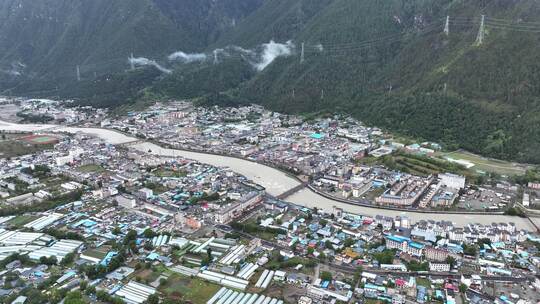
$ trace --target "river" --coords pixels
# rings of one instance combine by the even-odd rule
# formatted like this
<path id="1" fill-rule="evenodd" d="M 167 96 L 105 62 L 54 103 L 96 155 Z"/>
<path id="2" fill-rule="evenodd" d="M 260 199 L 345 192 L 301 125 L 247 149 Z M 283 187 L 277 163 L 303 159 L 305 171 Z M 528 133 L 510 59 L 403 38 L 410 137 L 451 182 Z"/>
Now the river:
<path id="1" fill-rule="evenodd" d="M 534 230 L 533 226 L 527 219 L 502 215 L 436 214 L 428 213 L 387 210 L 361 206 L 357 206 L 329 199 L 318 194 L 309 189 L 305 188 L 289 197 L 287 201 L 308 207 L 316 207 L 324 210 L 331 211 L 334 205 L 348 212 L 372 216 L 379 215 L 393 216 L 406 215 L 413 221 L 426 220 L 433 220 L 437 221 L 444 220 L 451 221 L 457 226 L 464 226 L 469 223 L 490 224 L 494 222 L 514 222 L 518 229 Z M 147 142 L 140 142 L 132 145 L 131 148 L 158 155 L 182 157 L 195 160 L 218 167 L 227 167 L 266 188 L 268 193 L 275 196 L 280 194 L 299 185 L 298 181 L 281 171 L 268 166 L 237 158 L 163 148 L 155 144 Z M 69 127 L 54 125 L 26 124 L 17 124 L 0 121 L 0 130 L 15 131 L 42 131 L 75 133 L 80 132 L 102 138 L 106 142 L 112 144 L 121 144 L 137 141 L 137 139 L 112 130 L 97 128 L 89 128 Z M 534 218 L 538 226 L 540 223 L 540 219 Z"/>

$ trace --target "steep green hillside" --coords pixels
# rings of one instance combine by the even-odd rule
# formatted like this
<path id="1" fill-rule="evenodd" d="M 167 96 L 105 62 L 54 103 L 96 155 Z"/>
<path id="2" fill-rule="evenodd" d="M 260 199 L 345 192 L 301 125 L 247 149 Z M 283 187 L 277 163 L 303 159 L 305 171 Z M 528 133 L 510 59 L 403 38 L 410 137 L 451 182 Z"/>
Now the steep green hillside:
<path id="1" fill-rule="evenodd" d="M 27 92 L 49 90 L 76 78 L 76 65 L 80 66 L 82 79 L 92 79 L 96 76 L 122 71 L 129 67 L 127 59 L 132 52 L 136 57 L 140 56 L 165 60 L 165 56 L 177 50 L 193 51 L 203 49 L 210 43 L 219 38 L 220 34 L 234 27 L 234 23 L 239 21 L 262 3 L 262 0 L 243 1 L 239 0 L 227 1 L 203 0 L 198 1 L 184 0 L 169 1 L 163 0 L 94 0 L 90 1 L 78 0 L 6 0 L 0 2 L 0 70 L 4 71 L 0 76 L 0 88 L 5 89 L 16 83 L 15 92 Z M 13 65 L 25 65 L 20 70 L 20 75 L 13 75 Z"/>
<path id="2" fill-rule="evenodd" d="M 227 104 L 256 102 L 280 111 L 293 112 L 341 111 L 352 114 L 368 123 L 443 143 L 450 148 L 460 147 L 495 157 L 540 163 L 540 22 L 540 2 L 533 0 L 278 0 L 195 1 L 183 0 L 53 1 L 7 0 L 0 3 L 0 68 L 0 88 L 12 88 L 11 93 L 35 93 L 79 98 L 83 101 L 101 105 L 118 105 L 148 95 L 181 98 L 204 97 L 205 102 Z M 173 71 L 169 74 L 159 73 L 153 66 L 128 72 L 127 57 L 132 50 L 136 56 L 143 56 L 157 61 Z M 194 62 L 169 62 L 165 56 L 176 50 L 187 52 L 205 52 L 207 59 Z M 486 15 L 483 44 L 476 44 L 482 15 Z M 282 53 L 263 69 L 257 65 L 272 52 Z M 82 82 L 74 82 L 76 64 L 81 65 Z M 450 16 L 449 35 L 443 32 L 446 16 Z M 271 40 L 290 45 L 264 46 Z M 215 48 L 222 48 L 220 57 L 212 58 Z M 301 61 L 302 42 L 305 60 Z"/>
<path id="3" fill-rule="evenodd" d="M 278 60 L 243 87 L 240 100 L 257 101 L 279 110 L 296 112 L 335 109 L 344 111 L 376 125 L 400 130 L 422 138 L 441 141 L 452 147 L 461 147 L 492 156 L 540 163 L 540 102 L 538 98 L 540 62 L 538 57 L 540 24 L 526 23 L 540 16 L 540 4 L 535 1 L 366 1 L 336 0 L 309 21 L 295 39 L 310 45 L 323 44 L 324 51 L 306 48 L 305 61 L 301 65 L 298 56 Z M 481 13 L 487 15 L 484 44 L 477 46 L 475 40 L 479 29 Z M 444 22 L 447 15 L 451 16 L 449 37 L 443 33 Z"/>

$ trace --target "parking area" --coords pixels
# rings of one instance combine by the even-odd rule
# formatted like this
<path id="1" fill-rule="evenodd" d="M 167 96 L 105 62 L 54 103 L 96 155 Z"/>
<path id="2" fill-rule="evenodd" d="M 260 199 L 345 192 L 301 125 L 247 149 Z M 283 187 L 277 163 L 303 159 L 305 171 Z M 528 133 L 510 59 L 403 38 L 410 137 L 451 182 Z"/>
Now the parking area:
<path id="1" fill-rule="evenodd" d="M 520 299 L 526 300 L 532 303 L 536 303 L 540 301 L 540 292 L 535 289 L 531 284 L 527 282 L 521 283 L 514 282 L 510 283 L 506 283 L 494 282 L 485 286 L 485 293 L 486 293 L 498 298 L 502 296 L 515 303 Z"/>
<path id="2" fill-rule="evenodd" d="M 457 205 L 457 209 L 472 210 L 490 210 L 494 211 L 506 208 L 508 203 L 512 201 L 512 196 L 506 193 L 494 189 L 478 188 L 479 189 L 471 188 L 467 188 L 465 194 L 460 196 Z"/>

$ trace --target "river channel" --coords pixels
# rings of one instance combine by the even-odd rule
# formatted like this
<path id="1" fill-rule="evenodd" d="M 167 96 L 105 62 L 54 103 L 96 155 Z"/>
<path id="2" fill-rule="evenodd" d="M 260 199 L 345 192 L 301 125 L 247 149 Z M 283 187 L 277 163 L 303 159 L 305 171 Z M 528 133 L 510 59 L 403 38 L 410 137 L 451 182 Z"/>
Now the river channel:
<path id="1" fill-rule="evenodd" d="M 451 221 L 457 226 L 464 226 L 470 223 L 490 224 L 494 222 L 514 222 L 518 229 L 535 230 L 528 219 L 503 215 L 483 214 L 461 214 L 427 213 L 379 209 L 375 207 L 369 207 L 353 205 L 324 197 L 305 187 L 286 199 L 290 202 L 307 207 L 315 207 L 329 211 L 335 206 L 348 212 L 371 216 L 380 215 L 392 216 L 405 215 L 415 222 L 420 220 Z M 299 185 L 298 181 L 280 170 L 258 163 L 233 157 L 219 156 L 210 154 L 163 148 L 153 143 L 147 142 L 137 142 L 130 146 L 131 148 L 157 155 L 180 157 L 191 159 L 218 167 L 227 167 L 264 187 L 269 194 L 276 196 Z M 38 131 L 74 133 L 79 132 L 99 137 L 111 144 L 121 144 L 138 141 L 137 139 L 112 130 L 97 128 L 89 128 L 69 127 L 54 125 L 26 124 L 17 124 L 0 121 L 0 130 L 12 131 L 34 132 Z M 536 217 L 535 222 L 540 225 L 540 220 Z"/>

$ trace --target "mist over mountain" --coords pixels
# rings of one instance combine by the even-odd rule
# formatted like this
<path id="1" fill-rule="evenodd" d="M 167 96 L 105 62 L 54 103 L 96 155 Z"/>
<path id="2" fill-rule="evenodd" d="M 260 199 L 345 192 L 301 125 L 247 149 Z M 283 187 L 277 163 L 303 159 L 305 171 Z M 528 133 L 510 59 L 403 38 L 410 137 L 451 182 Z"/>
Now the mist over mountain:
<path id="1" fill-rule="evenodd" d="M 492 0 L 470 1 L 435 0 L 176 0 L 57 1 L 7 0 L 0 3 L 0 90 L 6 94 L 71 97 L 100 106 L 116 106 L 143 98 L 196 98 L 201 102 L 227 104 L 259 103 L 276 110 L 293 113 L 335 111 L 350 113 L 366 122 L 417 137 L 441 142 L 449 148 L 460 147 L 494 157 L 540 163 L 540 22 L 540 2 L 532 0 Z M 480 44 L 478 40 L 483 16 L 484 20 Z M 76 66 L 82 79 L 77 81 Z"/>

